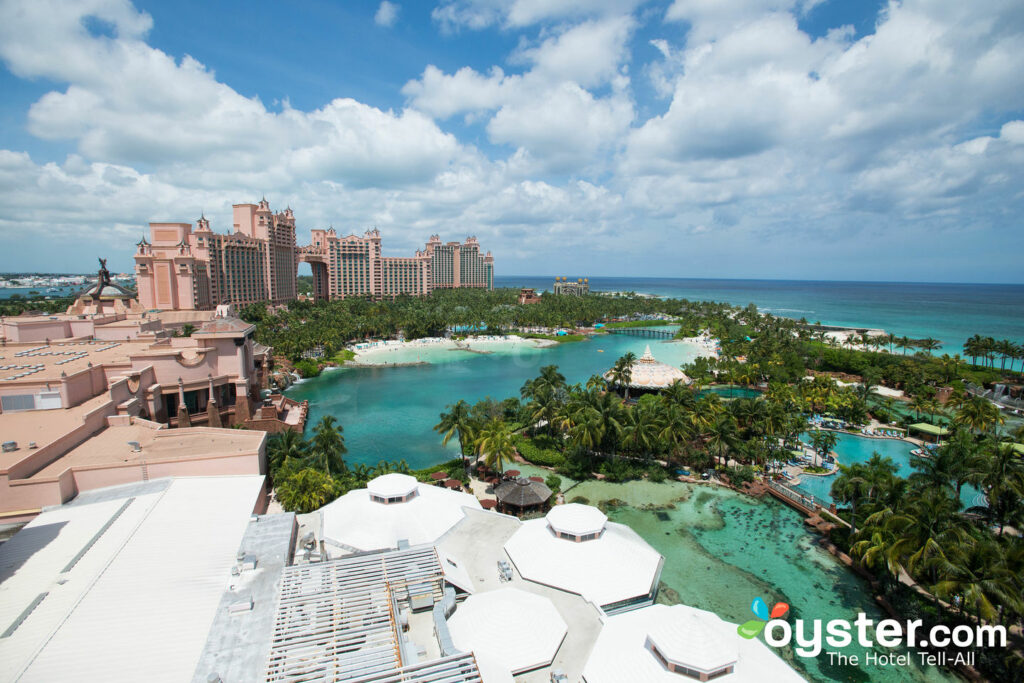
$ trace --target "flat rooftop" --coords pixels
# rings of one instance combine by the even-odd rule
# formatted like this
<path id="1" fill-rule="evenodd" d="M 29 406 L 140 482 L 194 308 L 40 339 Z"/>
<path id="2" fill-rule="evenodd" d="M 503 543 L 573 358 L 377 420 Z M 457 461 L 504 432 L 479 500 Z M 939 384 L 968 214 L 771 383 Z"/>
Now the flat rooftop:
<path id="1" fill-rule="evenodd" d="M 47 509 L 0 547 L 0 634 L 0 681 L 16 680 L 31 681 L 62 680 L 96 681 L 128 678 L 153 681 L 190 681 L 206 643 L 208 634 L 236 560 L 237 551 L 263 487 L 263 476 L 226 476 L 158 480 L 83 493 L 73 503 Z"/>
<path id="2" fill-rule="evenodd" d="M 4 471 L 34 452 L 28 448 L 30 442 L 35 442 L 38 448 L 42 448 L 82 425 L 85 415 L 110 402 L 109 396 L 105 393 L 72 408 L 64 409 L 6 412 L 0 413 L 0 441 L 16 441 L 19 450 L 0 454 L 0 471 Z"/>
<path id="3" fill-rule="evenodd" d="M 60 381 L 62 372 L 70 375 L 86 369 L 90 363 L 94 366 L 129 362 L 129 354 L 149 350 L 152 341 L 67 341 L 65 342 L 8 344 L 0 350 L 0 386 L 22 380 L 36 383 L 42 381 Z"/>
<path id="4" fill-rule="evenodd" d="M 134 423 L 127 426 L 110 426 L 95 435 L 43 469 L 33 474 L 31 478 L 52 478 L 69 468 L 114 464 L 193 459 L 199 457 L 224 456 L 257 452 L 267 433 L 258 431 L 199 428 L 173 429 L 158 429 L 151 423 Z M 139 442 L 140 450 L 135 452 L 128 442 Z"/>

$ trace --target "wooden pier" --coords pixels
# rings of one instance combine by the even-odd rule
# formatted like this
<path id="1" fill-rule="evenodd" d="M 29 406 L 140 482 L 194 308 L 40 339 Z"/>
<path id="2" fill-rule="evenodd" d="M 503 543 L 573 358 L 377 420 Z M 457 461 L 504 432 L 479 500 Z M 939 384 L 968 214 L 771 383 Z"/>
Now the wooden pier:
<path id="1" fill-rule="evenodd" d="M 634 336 L 649 338 L 671 339 L 675 337 L 675 331 L 666 330 L 649 327 L 624 327 L 622 328 L 606 328 L 610 334 L 614 334 Z"/>

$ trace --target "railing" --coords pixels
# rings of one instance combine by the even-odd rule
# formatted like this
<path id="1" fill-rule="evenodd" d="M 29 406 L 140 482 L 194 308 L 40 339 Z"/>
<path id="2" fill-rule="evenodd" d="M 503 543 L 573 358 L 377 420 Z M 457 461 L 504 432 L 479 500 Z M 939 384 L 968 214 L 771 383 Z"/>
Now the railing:
<path id="1" fill-rule="evenodd" d="M 675 331 L 665 330 L 649 327 L 639 327 L 606 328 L 610 334 L 615 334 L 655 338 L 665 338 L 669 339 L 675 337 Z"/>
<path id="2" fill-rule="evenodd" d="M 806 495 L 798 493 L 788 487 L 772 481 L 765 481 L 769 489 L 787 499 L 802 509 L 812 512 L 816 510 L 816 508 L 822 506 L 816 500 L 813 495 Z"/>

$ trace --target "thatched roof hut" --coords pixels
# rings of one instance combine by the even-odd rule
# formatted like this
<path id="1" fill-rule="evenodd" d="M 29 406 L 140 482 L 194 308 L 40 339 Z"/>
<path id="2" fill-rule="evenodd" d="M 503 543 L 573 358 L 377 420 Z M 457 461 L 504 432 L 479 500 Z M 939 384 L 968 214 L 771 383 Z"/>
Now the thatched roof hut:
<path id="1" fill-rule="evenodd" d="M 506 511 L 520 512 L 545 507 L 553 492 L 542 482 L 538 482 L 525 478 L 505 480 L 495 488 L 494 493 L 502 509 Z"/>

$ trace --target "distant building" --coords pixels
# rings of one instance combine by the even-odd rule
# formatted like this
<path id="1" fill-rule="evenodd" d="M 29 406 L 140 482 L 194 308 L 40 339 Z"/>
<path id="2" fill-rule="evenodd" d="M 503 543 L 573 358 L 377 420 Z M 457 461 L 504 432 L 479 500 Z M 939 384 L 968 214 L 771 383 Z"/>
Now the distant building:
<path id="1" fill-rule="evenodd" d="M 556 295 L 562 295 L 583 296 L 589 294 L 590 291 L 588 278 L 579 278 L 575 281 L 570 281 L 565 277 L 557 277 L 553 286 L 553 293 Z"/>
<path id="2" fill-rule="evenodd" d="M 522 288 L 518 297 L 518 304 L 521 305 L 535 304 L 540 302 L 540 297 L 536 295 L 534 288 Z"/>
<path id="3" fill-rule="evenodd" d="M 462 243 L 454 242 L 442 243 L 437 235 L 431 236 L 424 249 L 409 257 L 386 257 L 382 255 L 380 231 L 375 229 L 367 231 L 362 237 L 354 235 L 339 237 L 334 229 L 312 231 L 312 245 L 300 249 L 300 260 L 313 265 L 314 293 L 317 298 L 341 298 L 352 297 L 392 298 L 401 295 L 424 296 L 436 289 L 459 288 L 466 287 L 492 289 L 494 260 L 490 253 L 482 254 L 475 236 Z"/>
<path id="4" fill-rule="evenodd" d="M 493 289 L 494 258 L 489 252 L 482 254 L 475 236 L 463 242 L 442 243 L 438 235 L 431 236 L 424 249 L 409 257 L 383 257 L 379 230 L 369 230 L 361 237 L 354 235 L 339 237 L 334 228 L 312 230 L 312 244 L 297 247 L 295 213 L 289 208 L 274 214 L 265 198 L 258 203 L 233 205 L 233 233 L 214 233 L 204 215 L 196 223 L 195 231 L 190 223 L 150 223 L 150 238 L 139 241 L 135 258 L 139 301 L 143 310 L 209 310 L 221 304 L 243 305 L 263 301 L 280 305 L 297 299 L 296 275 L 299 262 L 309 263 L 313 273 L 315 299 L 350 297 L 391 298 L 402 295 L 423 296 L 435 289 L 468 287 Z"/>

